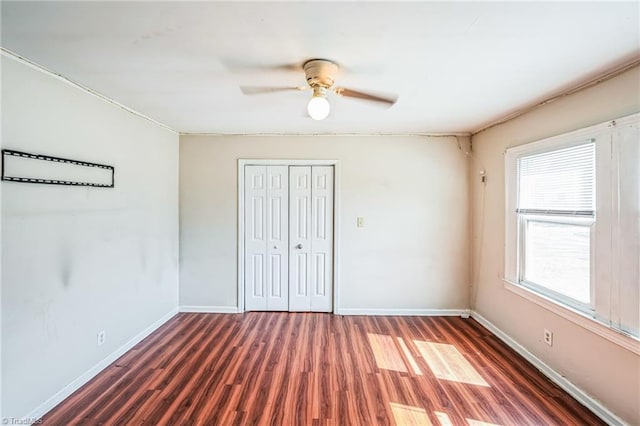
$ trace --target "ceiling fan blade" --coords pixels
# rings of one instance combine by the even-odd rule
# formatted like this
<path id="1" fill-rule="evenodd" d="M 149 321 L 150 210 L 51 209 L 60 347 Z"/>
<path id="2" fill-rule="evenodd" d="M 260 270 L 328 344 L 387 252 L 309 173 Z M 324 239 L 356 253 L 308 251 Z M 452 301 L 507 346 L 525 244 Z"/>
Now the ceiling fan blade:
<path id="1" fill-rule="evenodd" d="M 295 72 L 299 73 L 303 70 L 302 63 L 272 63 L 248 62 L 244 60 L 240 60 L 229 58 L 220 59 L 222 65 L 228 70 L 232 72 L 249 72 L 264 71 L 287 72 Z"/>
<path id="2" fill-rule="evenodd" d="M 298 73 L 302 71 L 302 65 L 299 63 L 290 63 L 288 64 L 282 64 L 268 65 L 264 67 L 268 70 L 281 71 L 295 72 L 299 72 Z"/>
<path id="3" fill-rule="evenodd" d="M 396 95 L 384 94 L 386 95 L 366 93 L 358 91 L 351 89 L 339 87 L 334 90 L 337 95 L 365 100 L 370 101 L 387 104 L 389 107 L 393 105 L 397 102 L 398 96 Z"/>
<path id="4" fill-rule="evenodd" d="M 275 92 L 290 91 L 297 91 L 306 90 L 307 88 L 300 86 L 285 86 L 281 87 L 273 86 L 275 87 L 263 86 L 240 86 L 241 91 L 246 95 L 254 95 L 271 93 Z"/>

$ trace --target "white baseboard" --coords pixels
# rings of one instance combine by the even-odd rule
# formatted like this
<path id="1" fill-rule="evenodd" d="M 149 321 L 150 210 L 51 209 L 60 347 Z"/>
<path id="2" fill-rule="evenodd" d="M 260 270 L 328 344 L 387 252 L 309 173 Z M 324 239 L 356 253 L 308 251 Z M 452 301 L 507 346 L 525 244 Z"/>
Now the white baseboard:
<path id="1" fill-rule="evenodd" d="M 22 418 L 35 420 L 40 418 L 81 387 L 116 360 L 157 329 L 173 317 L 178 313 L 178 309 L 173 309 L 144 330 L 132 338 L 130 340 L 87 371 L 79 377 L 63 388 L 39 406 Z"/>
<path id="2" fill-rule="evenodd" d="M 179 312 L 190 313 L 238 313 L 238 308 L 235 306 L 204 306 L 184 305 L 180 305 L 179 308 Z"/>
<path id="3" fill-rule="evenodd" d="M 470 312 L 468 309 L 391 309 L 381 308 L 377 309 L 363 308 L 343 308 L 335 311 L 334 314 L 343 315 L 358 315 L 397 316 L 468 316 Z M 238 308 L 234 306 L 209 306 L 181 305 L 178 312 L 191 313 L 232 313 L 234 314 L 239 312 Z"/>
<path id="4" fill-rule="evenodd" d="M 344 315 L 361 315 L 365 316 L 369 315 L 376 316 L 463 316 L 469 314 L 469 309 L 397 309 L 377 308 L 379 309 L 371 308 L 340 308 L 335 311 L 335 314 Z"/>
<path id="5" fill-rule="evenodd" d="M 490 331 L 507 345 L 514 350 L 534 366 L 548 378 L 599 417 L 609 425 L 627 425 L 624 421 L 609 410 L 598 401 L 590 396 L 541 360 L 477 312 L 471 310 L 471 317 Z"/>

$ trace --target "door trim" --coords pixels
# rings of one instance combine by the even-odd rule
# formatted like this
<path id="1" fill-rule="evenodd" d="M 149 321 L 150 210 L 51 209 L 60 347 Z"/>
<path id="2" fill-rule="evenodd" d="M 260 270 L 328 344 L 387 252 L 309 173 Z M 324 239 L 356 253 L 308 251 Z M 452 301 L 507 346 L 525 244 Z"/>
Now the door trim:
<path id="1" fill-rule="evenodd" d="M 245 312 L 244 265 L 244 235 L 245 229 L 244 224 L 245 166 L 250 165 L 260 165 L 307 166 L 333 166 L 334 170 L 334 209 L 333 216 L 334 224 L 333 253 L 334 257 L 333 266 L 333 313 L 336 314 L 340 313 L 339 295 L 340 295 L 339 267 L 340 261 L 339 243 L 340 229 L 339 222 L 340 214 L 340 160 L 311 160 L 245 159 L 238 159 L 238 178 L 237 221 L 238 226 L 237 243 L 238 250 L 237 255 L 237 311 L 241 313 Z"/>

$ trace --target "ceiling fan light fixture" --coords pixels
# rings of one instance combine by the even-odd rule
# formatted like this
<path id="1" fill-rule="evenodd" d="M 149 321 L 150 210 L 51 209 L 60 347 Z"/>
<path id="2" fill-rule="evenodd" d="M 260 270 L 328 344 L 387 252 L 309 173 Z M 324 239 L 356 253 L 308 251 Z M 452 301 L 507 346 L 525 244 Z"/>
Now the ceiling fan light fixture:
<path id="1" fill-rule="evenodd" d="M 314 87 L 312 99 L 309 102 L 307 108 L 310 117 L 315 120 L 323 120 L 329 115 L 330 111 L 330 105 L 326 97 L 326 89 L 321 87 Z"/>
<path id="2" fill-rule="evenodd" d="M 396 103 L 398 96 L 389 94 L 385 95 L 364 92 L 343 87 L 334 87 L 335 78 L 339 68 L 337 64 L 325 59 L 310 59 L 302 64 L 302 68 L 305 74 L 307 86 L 301 87 L 282 87 L 274 86 L 270 87 L 252 86 L 241 86 L 242 92 L 247 95 L 254 95 L 273 92 L 288 91 L 296 91 L 312 89 L 313 93 L 312 97 L 309 101 L 307 107 L 308 115 L 313 119 L 318 121 L 327 118 L 330 113 L 331 108 L 327 98 L 327 91 L 330 90 L 340 97 L 351 98 L 382 104 L 388 107 L 392 106 Z"/>

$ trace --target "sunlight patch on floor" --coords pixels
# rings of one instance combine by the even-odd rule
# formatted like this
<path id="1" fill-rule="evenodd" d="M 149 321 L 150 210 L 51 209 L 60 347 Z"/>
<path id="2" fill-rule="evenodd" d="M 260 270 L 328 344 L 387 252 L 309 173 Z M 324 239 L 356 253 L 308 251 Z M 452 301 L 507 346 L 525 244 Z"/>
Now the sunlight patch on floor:
<path id="1" fill-rule="evenodd" d="M 392 412 L 396 425 L 401 426 L 431 426 L 432 424 L 427 414 L 426 410 L 421 408 L 394 403 L 390 403 Z"/>
<path id="2" fill-rule="evenodd" d="M 415 359 L 411 353 L 403 338 L 397 336 L 397 340 L 399 344 L 415 375 L 422 375 L 422 372 L 417 364 L 416 360 Z"/>
<path id="3" fill-rule="evenodd" d="M 378 368 L 402 372 L 408 372 L 407 367 L 392 337 L 391 336 L 369 333 L 367 334 Z"/>
<path id="4" fill-rule="evenodd" d="M 446 413 L 442 412 L 438 412 L 434 412 L 434 413 L 438 419 L 440 426 L 453 426 L 453 423 L 450 418 Z M 466 418 L 466 423 L 467 421 L 468 426 L 502 426 L 492 423 L 490 423 L 472 419 Z"/>
<path id="5" fill-rule="evenodd" d="M 445 413 L 436 411 L 434 413 L 438 419 L 440 426 L 453 426 L 453 424 L 451 420 L 447 414 Z"/>
<path id="6" fill-rule="evenodd" d="M 436 377 L 440 379 L 481 386 L 490 387 L 490 386 L 464 357 L 454 345 L 419 341 L 414 339 L 414 343 Z"/>
<path id="7" fill-rule="evenodd" d="M 480 421 L 479 420 L 469 419 L 468 418 L 464 420 L 466 420 L 469 426 L 501 426 L 493 423 L 492 423 Z"/>

